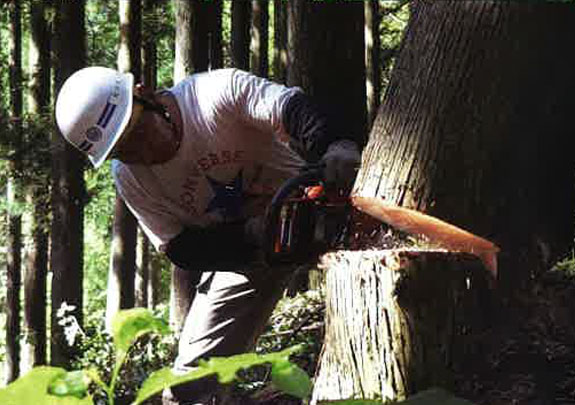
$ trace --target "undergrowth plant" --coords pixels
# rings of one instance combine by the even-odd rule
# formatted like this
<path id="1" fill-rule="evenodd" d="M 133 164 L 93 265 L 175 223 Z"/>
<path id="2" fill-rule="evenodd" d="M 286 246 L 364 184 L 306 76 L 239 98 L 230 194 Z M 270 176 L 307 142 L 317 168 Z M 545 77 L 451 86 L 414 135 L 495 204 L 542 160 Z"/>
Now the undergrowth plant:
<path id="1" fill-rule="evenodd" d="M 114 405 L 120 371 L 127 359 L 130 349 L 139 338 L 147 333 L 167 334 L 169 329 L 165 322 L 153 316 L 148 310 L 141 308 L 119 311 L 112 324 L 112 331 L 115 359 L 111 377 L 109 383 L 105 383 L 95 368 L 69 371 L 62 368 L 43 366 L 34 369 L 0 391 L 0 405 L 20 405 L 24 404 L 45 405 L 94 405 L 93 398 L 88 389 L 92 382 L 104 393 L 110 405 Z M 290 355 L 302 349 L 297 346 L 279 352 L 262 355 L 252 353 L 242 354 L 225 358 L 213 358 L 201 362 L 196 369 L 184 375 L 174 375 L 169 367 L 163 368 L 151 374 L 138 391 L 132 405 L 138 405 L 169 387 L 216 374 L 220 383 L 225 384 L 230 383 L 235 379 L 237 371 L 261 364 L 271 364 L 272 380 L 277 387 L 287 393 L 302 398 L 307 397 L 311 390 L 311 381 L 305 372 L 289 361 Z"/>
<path id="2" fill-rule="evenodd" d="M 24 404 L 43 405 L 94 405 L 94 399 L 88 388 L 93 384 L 106 395 L 109 405 L 114 405 L 120 372 L 135 342 L 144 335 L 151 333 L 163 335 L 169 333 L 169 328 L 163 320 L 156 318 L 144 307 L 120 311 L 116 316 L 112 324 L 113 343 L 115 358 L 112 374 L 109 383 L 104 382 L 96 369 L 92 368 L 70 371 L 60 368 L 44 366 L 35 368 L 0 391 L 0 405 L 20 405 Z M 235 380 L 238 372 L 245 369 L 266 364 L 271 365 L 271 378 L 274 385 L 280 390 L 307 402 L 311 393 L 312 383 L 306 372 L 288 360 L 291 355 L 301 350 L 302 346 L 295 346 L 278 352 L 265 354 L 247 353 L 224 358 L 213 358 L 200 362 L 197 368 L 185 375 L 175 375 L 168 366 L 151 374 L 138 391 L 132 405 L 139 405 L 169 387 L 209 376 L 216 375 L 220 383 L 229 384 Z M 459 405 L 471 405 L 466 401 L 455 398 L 445 391 L 433 389 L 417 395 L 400 404 L 407 405 L 428 404 Z M 342 401 L 320 401 L 319 404 L 362 405 L 381 405 L 381 401 L 373 400 L 344 400 Z"/>

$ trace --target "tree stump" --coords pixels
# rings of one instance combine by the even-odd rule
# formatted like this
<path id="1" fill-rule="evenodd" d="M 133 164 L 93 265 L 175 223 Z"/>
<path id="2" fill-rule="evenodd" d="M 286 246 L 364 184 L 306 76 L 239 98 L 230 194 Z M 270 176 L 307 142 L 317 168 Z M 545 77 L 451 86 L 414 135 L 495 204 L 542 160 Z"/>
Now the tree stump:
<path id="1" fill-rule="evenodd" d="M 339 251 L 322 256 L 322 267 L 326 272 L 326 330 L 324 346 L 317 373 L 312 402 L 355 398 L 395 400 L 432 386 L 452 388 L 453 374 L 465 351 L 465 337 L 488 316 L 486 307 L 488 291 L 486 273 L 480 261 L 470 254 L 441 251 L 393 250 Z"/>

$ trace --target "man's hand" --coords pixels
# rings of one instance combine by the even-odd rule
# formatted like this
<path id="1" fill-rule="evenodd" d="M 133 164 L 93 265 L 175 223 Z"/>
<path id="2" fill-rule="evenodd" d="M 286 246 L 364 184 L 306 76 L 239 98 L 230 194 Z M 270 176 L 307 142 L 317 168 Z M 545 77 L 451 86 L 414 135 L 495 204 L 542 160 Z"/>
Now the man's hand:
<path id="1" fill-rule="evenodd" d="M 361 157 L 357 146 L 352 140 L 341 140 L 330 144 L 327 151 L 320 161 L 325 165 L 324 172 L 325 180 L 327 187 L 334 187 L 347 193 L 351 191 L 361 160 Z"/>

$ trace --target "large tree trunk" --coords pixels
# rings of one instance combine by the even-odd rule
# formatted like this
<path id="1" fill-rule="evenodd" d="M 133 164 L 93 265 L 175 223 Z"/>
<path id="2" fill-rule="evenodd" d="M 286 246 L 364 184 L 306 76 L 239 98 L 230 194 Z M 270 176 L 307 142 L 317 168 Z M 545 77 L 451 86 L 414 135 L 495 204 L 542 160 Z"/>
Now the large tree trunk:
<path id="1" fill-rule="evenodd" d="M 570 88 L 575 84 L 575 56 L 564 52 L 575 32 L 575 8 L 565 4 L 540 3 L 452 1 L 436 2 L 416 2 L 385 99 L 377 118 L 358 178 L 355 191 L 361 195 L 380 196 L 391 202 L 425 211 L 495 240 L 502 249 L 500 264 L 501 281 L 513 283 L 526 280 L 531 272 L 547 266 L 572 245 L 575 191 L 572 185 L 574 122 L 572 116 Z"/>
<path id="2" fill-rule="evenodd" d="M 52 282 L 51 347 L 51 365 L 68 366 L 73 355 L 73 351 L 66 341 L 63 329 L 58 324 L 57 312 L 63 303 L 76 307 L 70 314 L 75 316 L 81 326 L 83 321 L 83 227 L 85 192 L 85 185 L 83 175 L 85 160 L 81 153 L 65 141 L 61 135 L 56 133 L 52 139 L 52 189 L 51 200 L 52 218 L 50 267 L 53 274 Z M 77 70 L 85 66 L 86 52 L 84 18 L 84 2 L 56 1 L 55 44 L 55 86 L 57 91 L 69 76 Z"/>
<path id="3" fill-rule="evenodd" d="M 463 253 L 446 253 L 441 251 L 368 250 L 364 251 L 342 251 L 325 255 L 322 265 L 326 270 L 326 331 L 324 347 L 314 387 L 312 404 L 319 400 L 358 399 L 396 400 L 430 387 L 453 389 L 454 376 L 462 365 L 460 361 L 465 350 L 465 336 L 477 327 L 481 327 L 486 308 L 486 273 L 480 262 L 473 256 Z"/>
<path id="4" fill-rule="evenodd" d="M 541 253 L 553 258 L 573 241 L 572 137 L 571 96 L 575 58 L 569 54 L 560 60 L 555 56 L 567 48 L 574 31 L 575 9 L 564 4 L 540 3 L 453 1 L 436 2 L 420 1 L 413 5 L 412 14 L 385 98 L 375 122 L 354 191 L 357 195 L 383 197 L 390 203 L 416 208 L 495 239 L 503 249 L 499 266 L 504 280 L 522 281 L 538 264 Z M 347 252 L 328 264 L 328 320 L 326 344 L 317 389 L 329 394 L 325 383 L 332 375 L 337 396 L 377 396 L 396 398 L 433 384 L 449 387 L 450 377 L 462 365 L 465 322 L 476 317 L 465 315 L 466 304 L 475 315 L 484 309 L 480 300 L 465 298 L 476 285 L 480 297 L 486 282 L 467 286 L 467 261 L 451 266 L 446 262 L 455 254 L 442 253 L 415 266 L 422 271 L 411 273 L 413 258 L 391 260 L 381 251 Z M 385 318 L 369 309 L 384 308 Z M 396 269 L 406 276 L 394 278 Z"/>
<path id="5" fill-rule="evenodd" d="M 137 229 L 137 221 L 118 194 L 116 194 L 110 267 L 109 271 L 106 316 L 106 324 L 109 330 L 113 318 L 120 309 L 131 308 L 135 306 L 135 284 Z M 118 56 L 118 69 L 123 72 L 131 72 L 134 76 L 136 82 L 141 82 L 141 42 L 142 5 L 141 0 L 131 0 L 127 1 L 119 0 L 120 29 L 120 42 Z"/>
<path id="6" fill-rule="evenodd" d="M 268 27 L 269 19 L 269 4 L 268 0 L 252 0 L 251 36 L 250 47 L 250 70 L 255 74 L 261 77 L 267 77 L 269 73 L 268 52 L 268 41 L 269 31 Z"/>
<path id="7" fill-rule="evenodd" d="M 17 205 L 22 202 L 22 122 L 23 106 L 22 83 L 22 13 L 19 1 L 13 0 L 8 3 L 10 19 L 10 58 L 9 75 L 10 97 L 10 113 L 13 129 L 13 138 L 11 146 L 11 154 L 9 162 L 9 178 L 7 188 L 8 217 L 7 222 L 8 233 L 7 238 L 6 306 L 6 382 L 9 383 L 15 380 L 20 375 L 20 340 L 21 322 L 20 309 L 22 234 L 22 218 Z"/>
<path id="8" fill-rule="evenodd" d="M 288 1 L 288 47 L 289 57 L 288 84 L 300 86 L 322 106 L 342 135 L 355 138 L 361 145 L 366 140 L 366 108 L 364 36 L 364 7 L 362 2 L 335 1 L 331 2 L 311 2 L 304 0 Z"/>
<path id="9" fill-rule="evenodd" d="M 312 2 L 305 0 L 295 0 L 287 3 L 288 19 L 288 53 L 289 59 L 287 84 L 291 86 L 300 86 L 312 97 L 326 114 L 333 128 L 338 131 L 338 135 L 354 139 L 361 145 L 365 142 L 366 114 L 366 106 L 364 48 L 364 7 L 362 2 Z M 305 289 L 308 284 L 308 275 L 306 271 L 300 271 L 295 276 L 288 290 L 290 295 Z"/>
<path id="10" fill-rule="evenodd" d="M 232 27 L 231 32 L 231 42 L 232 64 L 235 67 L 244 70 L 249 70 L 250 54 L 250 31 L 251 9 L 251 2 L 246 0 L 247 1 L 233 1 L 231 5 L 231 23 Z"/>
<path id="11" fill-rule="evenodd" d="M 47 342 L 46 313 L 48 258 L 48 232 L 49 194 L 46 188 L 47 174 L 42 176 L 33 184 L 28 186 L 27 199 L 34 208 L 32 215 L 31 233 L 33 242 L 28 253 L 24 283 L 25 289 L 25 307 L 24 311 L 25 331 L 25 346 L 24 353 L 27 369 L 46 363 L 46 346 Z M 50 34 L 46 17 L 46 7 L 44 1 L 36 0 L 31 3 L 30 16 L 30 41 L 29 56 L 30 74 L 28 107 L 30 116 L 39 121 L 49 105 L 50 99 Z M 48 143 L 47 134 L 40 134 L 34 139 L 29 139 L 30 145 L 39 145 L 35 157 L 41 158 L 34 161 L 39 163 L 41 173 L 48 173 L 49 169 L 42 158 L 47 151 L 42 149 Z M 37 139 L 42 136 L 46 139 Z"/>

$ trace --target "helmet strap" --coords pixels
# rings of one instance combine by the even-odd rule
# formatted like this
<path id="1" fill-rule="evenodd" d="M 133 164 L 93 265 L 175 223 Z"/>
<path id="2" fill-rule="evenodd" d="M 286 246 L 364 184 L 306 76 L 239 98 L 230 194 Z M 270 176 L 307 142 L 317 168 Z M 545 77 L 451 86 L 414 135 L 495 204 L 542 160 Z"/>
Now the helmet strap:
<path id="1" fill-rule="evenodd" d="M 155 103 L 134 94 L 133 99 L 138 102 L 143 106 L 145 110 L 157 112 L 168 124 L 172 125 L 171 115 L 165 106 L 159 103 Z"/>

